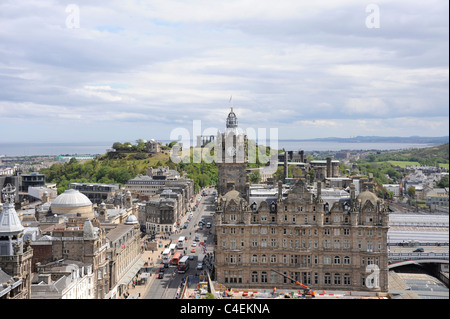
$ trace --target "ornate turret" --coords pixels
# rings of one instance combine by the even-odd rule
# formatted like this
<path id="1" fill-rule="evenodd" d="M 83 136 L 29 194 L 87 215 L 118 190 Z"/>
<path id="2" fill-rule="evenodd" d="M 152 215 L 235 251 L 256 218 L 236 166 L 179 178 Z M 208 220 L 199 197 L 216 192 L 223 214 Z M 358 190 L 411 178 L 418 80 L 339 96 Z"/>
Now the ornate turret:
<path id="1" fill-rule="evenodd" d="M 4 203 L 2 208 L 0 212 L 0 243 L 2 243 L 3 249 L 2 255 L 14 255 L 17 253 L 22 253 L 23 247 L 23 233 L 24 229 L 18 216 L 14 206 L 16 188 L 10 184 L 7 184 L 2 190 L 2 195 Z"/>
<path id="2" fill-rule="evenodd" d="M 231 107 L 231 110 L 229 114 L 228 115 L 226 122 L 226 128 L 237 128 L 238 126 L 238 121 L 236 116 L 234 112 L 233 111 L 233 107 Z"/>

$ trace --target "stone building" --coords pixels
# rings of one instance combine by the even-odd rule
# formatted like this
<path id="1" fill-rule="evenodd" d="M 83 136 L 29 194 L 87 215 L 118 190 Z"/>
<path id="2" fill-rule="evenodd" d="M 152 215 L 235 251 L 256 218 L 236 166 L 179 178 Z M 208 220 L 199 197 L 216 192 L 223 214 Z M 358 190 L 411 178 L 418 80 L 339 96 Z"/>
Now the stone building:
<path id="1" fill-rule="evenodd" d="M 45 264 L 39 264 L 37 271 L 33 277 L 33 283 L 31 289 L 31 299 L 94 299 L 94 275 L 92 271 L 92 265 L 83 263 L 78 261 L 63 260 L 59 260 Z"/>
<path id="2" fill-rule="evenodd" d="M 61 215 L 69 217 L 73 217 L 94 218 L 94 213 L 93 204 L 88 197 L 77 190 L 73 189 L 68 189 L 63 193 L 56 197 L 51 203 L 51 212 L 54 214 Z"/>
<path id="3" fill-rule="evenodd" d="M 69 183 L 68 187 L 79 191 L 83 194 L 86 195 L 93 204 L 100 204 L 108 199 L 108 198 L 113 197 L 116 192 L 120 190 L 120 184 L 111 184 L 89 183 L 79 183 L 73 182 L 75 183 Z"/>
<path id="4" fill-rule="evenodd" d="M 329 157 L 325 160 L 314 160 L 309 162 L 310 169 L 314 169 L 314 176 L 315 180 L 325 181 L 326 178 L 332 178 L 340 176 L 339 167 L 339 162 L 338 160 L 334 160 Z"/>
<path id="5" fill-rule="evenodd" d="M 147 201 L 140 212 L 140 223 L 145 225 L 145 229 L 146 233 L 154 235 L 159 234 L 169 233 L 173 233 L 176 229 L 179 218 L 180 212 L 179 214 L 178 200 L 174 198 L 166 197 L 160 197 Z"/>
<path id="6" fill-rule="evenodd" d="M 169 172 L 165 173 L 164 172 L 160 175 L 156 172 L 150 168 L 146 172 L 153 174 L 150 176 L 148 175 L 138 176 L 133 179 L 129 180 L 124 186 L 125 190 L 129 191 L 133 193 L 137 193 L 150 196 L 155 195 L 159 193 L 161 189 L 172 186 L 177 187 L 184 187 L 186 195 L 185 194 L 186 200 L 190 200 L 194 195 L 194 183 L 192 179 L 184 178 L 174 175 Z"/>
<path id="7" fill-rule="evenodd" d="M 140 233 L 138 219 L 133 215 L 129 215 L 124 224 L 116 225 L 102 225 L 107 231 L 106 237 L 108 242 L 107 257 L 109 261 L 109 290 L 105 298 L 112 299 L 116 299 L 124 293 L 133 280 L 137 273 L 143 265 L 144 261 L 141 257 Z"/>
<path id="8" fill-rule="evenodd" d="M 300 179 L 293 184 L 286 197 L 280 195 L 274 200 L 249 203 L 237 190 L 231 190 L 218 198 L 215 215 L 215 263 L 216 279 L 219 283 L 236 288 L 299 289 L 296 285 L 290 282 L 272 270 L 283 273 L 313 289 L 336 290 L 373 291 L 386 292 L 388 288 L 388 260 L 387 247 L 388 213 L 383 201 L 375 196 L 371 183 L 367 184 L 365 190 L 356 197 L 353 184 L 349 203 L 337 202 L 330 207 L 322 202 L 320 181 L 316 195 L 308 190 L 304 180 Z M 282 194 L 280 185 L 278 194 Z"/>
<path id="9" fill-rule="evenodd" d="M 32 274 L 31 263 L 33 255 L 33 251 L 28 242 L 24 242 L 24 228 L 21 223 L 14 206 L 16 190 L 11 184 L 7 184 L 2 190 L 3 204 L 0 203 L 0 290 L 0 299 L 29 299 L 31 292 L 31 282 Z"/>
<path id="10" fill-rule="evenodd" d="M 153 139 L 149 140 L 151 141 L 146 142 L 147 151 L 151 153 L 160 153 L 162 150 L 162 143 L 157 141 Z"/>
<path id="11" fill-rule="evenodd" d="M 247 158 L 247 137 L 245 133 L 239 131 L 237 118 L 232 107 L 226 121 L 226 131 L 223 133 L 218 132 L 217 145 L 217 154 L 218 180 L 217 189 L 219 195 L 223 195 L 231 189 L 233 188 L 240 193 L 242 197 L 247 197 L 248 181 L 246 172 Z"/>
<path id="12" fill-rule="evenodd" d="M 110 272 L 109 271 L 109 262 L 107 258 L 107 250 L 109 246 L 105 229 L 95 220 L 93 224 L 87 217 L 84 221 L 82 218 L 71 218 L 68 223 L 64 224 L 53 230 L 52 235 L 50 239 L 52 260 L 73 260 L 92 265 L 92 271 L 94 274 L 94 299 L 104 299 L 109 291 Z"/>

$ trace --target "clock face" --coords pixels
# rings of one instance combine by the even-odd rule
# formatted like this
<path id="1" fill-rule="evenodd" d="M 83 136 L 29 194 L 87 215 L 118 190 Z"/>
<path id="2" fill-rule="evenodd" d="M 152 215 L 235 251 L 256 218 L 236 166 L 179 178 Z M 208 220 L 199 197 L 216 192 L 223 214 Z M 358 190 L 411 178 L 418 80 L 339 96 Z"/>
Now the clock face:
<path id="1" fill-rule="evenodd" d="M 236 152 L 235 148 L 233 147 L 229 147 L 227 150 L 227 154 L 230 156 L 234 156 Z"/>

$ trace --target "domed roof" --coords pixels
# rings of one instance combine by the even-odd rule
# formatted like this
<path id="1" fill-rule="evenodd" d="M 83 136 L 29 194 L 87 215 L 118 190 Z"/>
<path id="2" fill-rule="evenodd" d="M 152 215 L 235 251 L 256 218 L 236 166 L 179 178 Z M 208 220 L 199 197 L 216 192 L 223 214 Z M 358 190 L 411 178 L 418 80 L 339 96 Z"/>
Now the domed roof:
<path id="1" fill-rule="evenodd" d="M 54 201 L 51 204 L 52 207 L 80 207 L 93 205 L 92 204 L 88 197 L 81 193 L 77 190 L 72 189 L 68 189 L 63 193 L 56 197 Z"/>
<path id="2" fill-rule="evenodd" d="M 366 203 L 367 200 L 371 201 L 375 206 L 376 204 L 379 199 L 376 195 L 368 190 L 366 190 L 362 192 L 357 196 L 357 200 L 361 200 L 362 205 L 363 204 Z"/>
<path id="3" fill-rule="evenodd" d="M 127 218 L 125 222 L 125 224 L 129 225 L 130 224 L 137 224 L 138 222 L 138 221 L 135 215 L 131 214 L 127 217 Z"/>

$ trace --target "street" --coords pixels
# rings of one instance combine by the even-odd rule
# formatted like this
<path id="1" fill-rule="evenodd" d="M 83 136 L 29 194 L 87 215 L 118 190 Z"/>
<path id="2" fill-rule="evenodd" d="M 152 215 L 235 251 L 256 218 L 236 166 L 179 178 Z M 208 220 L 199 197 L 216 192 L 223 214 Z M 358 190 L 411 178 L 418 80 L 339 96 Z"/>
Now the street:
<path id="1" fill-rule="evenodd" d="M 195 211 L 192 211 L 193 217 L 188 223 L 187 227 L 176 233 L 171 235 L 172 243 L 177 243 L 179 236 L 185 236 L 186 240 L 183 249 L 176 249 L 175 252 L 182 252 L 182 255 L 193 256 L 193 260 L 188 260 L 190 267 L 186 273 L 179 274 L 176 266 L 172 265 L 165 269 L 163 278 L 154 280 L 144 299 L 172 299 L 176 298 L 183 279 L 190 275 L 194 275 L 198 273 L 197 266 L 199 256 L 204 254 L 202 247 L 199 247 L 198 243 L 206 242 L 206 253 L 213 253 L 213 234 L 214 228 L 213 224 L 214 208 L 214 201 L 213 188 L 205 188 L 206 195 L 202 196 L 199 205 Z M 205 224 L 211 223 L 211 229 L 204 228 L 200 231 L 199 226 L 199 222 L 204 218 Z M 182 219 L 180 224 L 181 228 L 188 221 L 189 211 Z M 199 236 L 199 241 L 196 241 L 196 247 L 191 246 L 194 242 L 195 236 Z M 195 248 L 195 252 L 191 251 Z M 198 194 L 196 198 L 200 197 Z"/>

